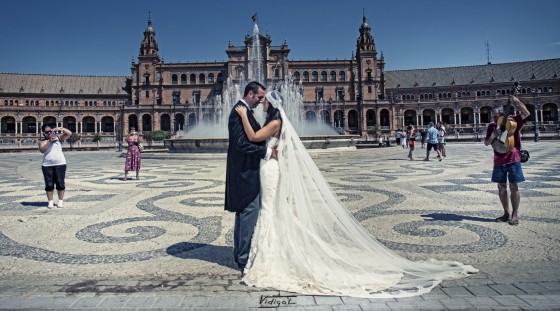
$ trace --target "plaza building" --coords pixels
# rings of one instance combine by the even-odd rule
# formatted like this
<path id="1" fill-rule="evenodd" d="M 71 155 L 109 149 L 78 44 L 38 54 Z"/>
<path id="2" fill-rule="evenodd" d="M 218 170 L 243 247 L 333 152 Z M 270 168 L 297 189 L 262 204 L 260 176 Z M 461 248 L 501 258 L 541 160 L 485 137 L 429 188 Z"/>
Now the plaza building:
<path id="1" fill-rule="evenodd" d="M 487 127 L 492 106 L 507 103 L 514 81 L 521 84 L 520 99 L 527 104 L 531 114 L 525 130 L 556 133 L 559 125 L 560 105 L 560 59 L 455 67 L 387 71 L 383 54 L 378 55 L 371 29 L 364 15 L 354 51 L 349 59 L 335 60 L 289 60 L 290 49 L 286 40 L 280 45 L 273 45 L 269 34 L 259 36 L 262 53 L 263 81 L 269 86 L 287 78 L 301 85 L 304 103 L 304 119 L 311 121 L 324 122 L 344 133 L 373 136 L 382 135 L 394 136 L 395 131 L 411 124 L 424 129 L 429 122 L 444 121 L 452 136 L 471 135 Z M 143 133 L 157 131 L 187 131 L 201 122 L 215 122 L 223 112 L 216 99 L 218 95 L 223 95 L 228 77 L 234 82 L 250 76 L 249 64 L 253 49 L 253 36 L 245 36 L 243 45 L 235 46 L 230 42 L 226 47 L 227 62 L 193 62 L 167 63 L 160 57 L 156 34 L 150 18 L 141 43 L 137 60 L 131 60 L 131 76 L 82 76 L 0 73 L 0 144 L 34 144 L 43 124 L 63 126 L 79 134 L 84 142 L 99 140 L 113 142 L 121 139 L 133 127 Z"/>

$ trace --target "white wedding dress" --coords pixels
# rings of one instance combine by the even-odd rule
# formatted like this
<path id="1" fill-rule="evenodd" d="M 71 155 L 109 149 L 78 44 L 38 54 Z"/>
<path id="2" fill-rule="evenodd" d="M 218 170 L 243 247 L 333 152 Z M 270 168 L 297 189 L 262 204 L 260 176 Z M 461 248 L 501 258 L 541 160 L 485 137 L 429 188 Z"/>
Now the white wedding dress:
<path id="1" fill-rule="evenodd" d="M 460 278 L 479 271 L 471 266 L 455 262 L 445 262 L 433 260 L 416 262 L 401 257 L 381 244 L 365 230 L 343 205 L 326 181 L 303 145 L 281 107 L 282 131 L 280 139 L 272 138 L 266 144 L 270 147 L 278 145 L 278 160 L 261 161 L 261 208 L 254 233 L 248 262 L 244 272 L 243 281 L 246 285 L 312 295 L 337 295 L 369 298 L 406 297 L 427 293 L 443 280 Z"/>

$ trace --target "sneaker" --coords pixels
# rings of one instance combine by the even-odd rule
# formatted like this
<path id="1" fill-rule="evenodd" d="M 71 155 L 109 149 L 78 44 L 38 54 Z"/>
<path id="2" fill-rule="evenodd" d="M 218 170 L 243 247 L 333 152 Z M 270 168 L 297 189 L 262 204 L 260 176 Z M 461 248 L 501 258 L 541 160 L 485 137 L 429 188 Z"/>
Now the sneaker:
<path id="1" fill-rule="evenodd" d="M 440 161 L 442 161 L 444 159 L 440 157 L 439 160 Z"/>
<path id="2" fill-rule="evenodd" d="M 52 205 L 48 205 L 47 207 L 48 209 L 52 209 L 56 206 Z"/>
<path id="3" fill-rule="evenodd" d="M 429 158 L 424 158 L 423 162 L 424 161 L 429 161 Z"/>

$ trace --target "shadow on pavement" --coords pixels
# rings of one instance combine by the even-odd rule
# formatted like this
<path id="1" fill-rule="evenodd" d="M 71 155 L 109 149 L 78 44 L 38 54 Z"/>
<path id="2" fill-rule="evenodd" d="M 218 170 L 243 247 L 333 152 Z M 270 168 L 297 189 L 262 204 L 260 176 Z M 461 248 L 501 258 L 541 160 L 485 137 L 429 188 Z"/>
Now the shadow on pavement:
<path id="1" fill-rule="evenodd" d="M 233 248 L 229 246 L 222 246 L 207 244 L 185 242 L 181 242 L 172 245 L 167 248 L 167 253 L 172 256 L 184 259 L 196 259 L 218 264 L 230 268 L 237 269 L 233 262 Z"/>
<path id="2" fill-rule="evenodd" d="M 42 207 L 46 207 L 46 203 L 45 201 L 42 201 L 38 202 L 20 202 L 21 205 L 24 206 Z"/>
<path id="3" fill-rule="evenodd" d="M 423 217 L 428 217 L 433 219 L 424 219 L 427 221 L 460 221 L 467 220 L 483 222 L 495 222 L 495 218 L 486 218 L 470 216 L 458 215 L 454 214 L 440 213 L 431 213 L 433 214 L 421 215 Z"/>

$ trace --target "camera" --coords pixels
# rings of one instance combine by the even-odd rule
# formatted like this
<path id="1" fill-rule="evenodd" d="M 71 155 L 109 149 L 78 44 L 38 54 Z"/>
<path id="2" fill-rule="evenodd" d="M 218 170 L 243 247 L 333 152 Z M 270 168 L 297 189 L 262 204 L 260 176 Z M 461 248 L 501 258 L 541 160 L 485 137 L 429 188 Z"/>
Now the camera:
<path id="1" fill-rule="evenodd" d="M 56 138 L 58 133 L 58 132 L 53 130 L 52 132 L 51 130 L 51 138 Z"/>

